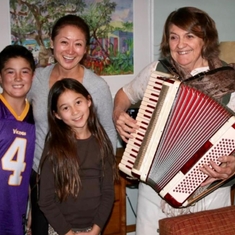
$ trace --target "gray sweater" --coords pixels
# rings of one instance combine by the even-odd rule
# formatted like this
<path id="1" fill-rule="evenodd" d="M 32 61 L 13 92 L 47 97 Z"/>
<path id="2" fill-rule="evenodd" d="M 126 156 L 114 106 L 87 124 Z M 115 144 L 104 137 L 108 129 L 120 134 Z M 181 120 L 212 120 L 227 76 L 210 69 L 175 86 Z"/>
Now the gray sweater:
<path id="1" fill-rule="evenodd" d="M 54 64 L 43 68 L 37 68 L 34 76 L 33 81 L 32 87 L 27 97 L 29 101 L 33 107 L 33 112 L 35 121 L 36 131 L 36 141 L 34 159 L 33 164 L 33 168 L 37 173 L 44 145 L 45 138 L 48 131 L 47 108 L 47 102 L 49 91 L 49 80 Z M 113 104 L 112 99 L 111 93 L 108 84 L 102 78 L 98 76 L 90 70 L 84 68 L 84 72 L 83 85 L 88 91 L 91 95 L 100 121 L 108 135 L 113 145 L 115 152 L 116 146 L 116 139 L 117 141 L 116 131 L 112 119 Z"/>

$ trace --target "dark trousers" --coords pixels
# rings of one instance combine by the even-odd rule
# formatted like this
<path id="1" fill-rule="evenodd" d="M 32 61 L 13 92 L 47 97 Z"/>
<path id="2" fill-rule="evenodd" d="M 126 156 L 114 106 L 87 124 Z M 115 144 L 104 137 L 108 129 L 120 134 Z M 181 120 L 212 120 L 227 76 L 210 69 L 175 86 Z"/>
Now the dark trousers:
<path id="1" fill-rule="evenodd" d="M 30 181 L 31 193 L 31 208 L 32 222 L 31 227 L 32 235 L 48 235 L 48 223 L 43 213 L 40 209 L 38 203 L 38 192 L 37 177 L 37 173 L 33 170 L 32 169 Z"/>

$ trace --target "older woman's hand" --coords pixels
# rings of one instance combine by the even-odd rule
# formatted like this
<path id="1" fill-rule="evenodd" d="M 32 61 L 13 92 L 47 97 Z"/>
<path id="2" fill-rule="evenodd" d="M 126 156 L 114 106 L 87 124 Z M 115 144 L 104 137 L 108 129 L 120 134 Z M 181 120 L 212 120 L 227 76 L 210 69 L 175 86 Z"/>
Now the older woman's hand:
<path id="1" fill-rule="evenodd" d="M 126 113 L 127 112 L 115 110 L 113 116 L 114 123 L 119 134 L 123 141 L 127 142 L 129 138 L 133 138 L 134 137 L 130 134 L 136 133 L 134 132 L 139 128 L 137 124 L 136 125 L 137 121 L 135 120 Z"/>
<path id="2" fill-rule="evenodd" d="M 218 160 L 222 163 L 219 167 L 215 162 L 210 161 L 210 166 L 206 165 L 203 166 L 200 170 L 204 173 L 208 175 L 209 175 L 209 177 L 206 181 L 201 184 L 201 186 L 205 186 L 217 180 L 222 180 L 227 179 L 235 173 L 235 157 L 231 155 L 232 156 L 226 156 L 220 157 Z"/>

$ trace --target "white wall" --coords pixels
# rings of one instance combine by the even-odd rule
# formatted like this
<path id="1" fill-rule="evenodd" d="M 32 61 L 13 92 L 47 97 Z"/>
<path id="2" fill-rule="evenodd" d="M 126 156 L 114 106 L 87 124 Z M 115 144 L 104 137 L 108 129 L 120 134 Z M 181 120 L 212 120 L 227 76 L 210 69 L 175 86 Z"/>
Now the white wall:
<path id="1" fill-rule="evenodd" d="M 151 7 L 152 0 L 133 0 L 134 30 L 134 75 L 109 76 L 104 76 L 104 78 L 108 83 L 110 87 L 113 98 L 118 89 L 128 82 L 134 78 L 141 69 L 151 62 L 151 58 L 153 49 L 151 47 L 153 44 L 151 38 L 151 13 L 152 5 Z M 1 50 L 7 45 L 11 43 L 10 30 L 10 21 L 9 4 L 9 0 L 1 0 L 0 15 L 0 28 L 1 32 L 0 49 Z"/>
<path id="2" fill-rule="evenodd" d="M 10 19 L 9 4 L 9 0 L 0 0 L 1 1 L 0 12 L 0 31 L 1 35 L 0 44 L 0 52 L 6 45 L 10 44 L 11 40 L 10 33 Z"/>
<path id="3" fill-rule="evenodd" d="M 154 46 L 154 59 L 158 59 L 159 51 L 159 43 L 160 45 L 164 24 L 166 19 L 169 14 L 176 9 L 185 6 L 193 6 L 201 9 L 205 11 L 215 20 L 216 24 L 219 34 L 219 41 L 235 41 L 235 22 L 234 18 L 235 6 L 235 0 L 228 0 L 224 1 L 218 0 L 176 0 L 178 1 L 167 0 L 161 1 L 157 0 L 153 0 L 153 6 L 154 10 L 153 19 L 153 25 L 154 30 L 153 34 Z"/>

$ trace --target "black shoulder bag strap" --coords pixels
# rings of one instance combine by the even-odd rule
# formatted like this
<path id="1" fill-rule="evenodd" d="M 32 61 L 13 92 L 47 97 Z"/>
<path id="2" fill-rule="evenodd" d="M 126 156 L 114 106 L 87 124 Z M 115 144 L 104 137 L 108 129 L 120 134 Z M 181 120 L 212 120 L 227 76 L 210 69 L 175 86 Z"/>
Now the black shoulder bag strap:
<path id="1" fill-rule="evenodd" d="M 156 67 L 159 68 L 160 71 L 170 73 L 175 77 L 179 78 L 179 75 L 176 70 L 172 65 L 167 59 L 163 59 L 159 60 L 160 64 Z"/>

